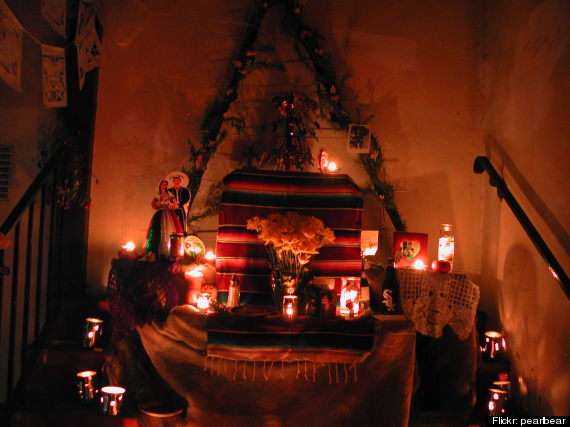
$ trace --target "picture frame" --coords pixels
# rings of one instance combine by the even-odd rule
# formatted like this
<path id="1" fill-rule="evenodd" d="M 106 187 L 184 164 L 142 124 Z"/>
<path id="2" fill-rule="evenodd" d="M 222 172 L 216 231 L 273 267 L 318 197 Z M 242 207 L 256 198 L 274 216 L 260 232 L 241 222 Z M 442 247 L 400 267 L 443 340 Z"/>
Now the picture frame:
<path id="1" fill-rule="evenodd" d="M 370 125 L 366 124 L 350 124 L 349 126 L 347 144 L 347 152 L 354 153 L 366 153 L 370 152 L 371 142 L 371 129 Z"/>
<path id="2" fill-rule="evenodd" d="M 363 257 L 368 256 L 375 256 L 379 248 L 379 230 L 361 230 L 361 253 Z"/>
<path id="3" fill-rule="evenodd" d="M 424 269 L 427 268 L 428 262 L 428 233 L 426 233 L 395 231 L 393 235 L 393 241 L 392 254 L 396 263 L 396 267 L 400 268 L 407 267 L 412 267 L 420 269 Z"/>

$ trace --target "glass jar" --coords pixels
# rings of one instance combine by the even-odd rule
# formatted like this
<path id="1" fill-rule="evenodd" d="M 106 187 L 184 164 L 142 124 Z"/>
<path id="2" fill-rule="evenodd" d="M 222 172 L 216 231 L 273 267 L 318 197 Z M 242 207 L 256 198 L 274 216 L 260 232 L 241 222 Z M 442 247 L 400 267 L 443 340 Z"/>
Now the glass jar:
<path id="1" fill-rule="evenodd" d="M 453 267 L 454 253 L 454 235 L 453 226 L 450 224 L 442 224 L 440 229 L 440 233 L 438 249 L 438 260 L 445 261 L 449 262 Z"/>

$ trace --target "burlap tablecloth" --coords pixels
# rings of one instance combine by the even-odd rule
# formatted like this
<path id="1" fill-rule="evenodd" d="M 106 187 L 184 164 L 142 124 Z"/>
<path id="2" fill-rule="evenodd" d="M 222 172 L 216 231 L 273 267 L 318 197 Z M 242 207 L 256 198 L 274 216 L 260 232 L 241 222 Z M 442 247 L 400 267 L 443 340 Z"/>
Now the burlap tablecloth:
<path id="1" fill-rule="evenodd" d="M 363 360 L 349 364 L 314 362 L 310 356 L 289 362 L 242 361 L 207 357 L 208 339 L 206 319 L 182 305 L 173 309 L 164 324 L 150 323 L 138 328 L 142 343 L 152 363 L 161 376 L 174 390 L 188 401 L 188 417 L 204 425 L 235 425 L 236 415 L 252 417 L 260 421 L 270 419 L 285 425 L 339 426 L 347 425 L 407 426 L 413 383 L 415 348 L 415 331 L 412 323 L 401 316 L 374 316 L 374 348 Z"/>

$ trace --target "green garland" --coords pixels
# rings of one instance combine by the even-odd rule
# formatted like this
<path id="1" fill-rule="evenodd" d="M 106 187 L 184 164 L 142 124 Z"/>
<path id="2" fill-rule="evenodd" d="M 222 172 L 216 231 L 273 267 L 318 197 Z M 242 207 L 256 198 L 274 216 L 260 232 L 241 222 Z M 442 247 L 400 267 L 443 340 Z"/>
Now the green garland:
<path id="1" fill-rule="evenodd" d="M 291 34 L 300 57 L 307 58 L 306 65 L 314 70 L 318 85 L 317 92 L 319 96 L 321 111 L 336 128 L 346 131 L 353 121 L 350 114 L 343 105 L 338 88 L 338 83 L 330 56 L 325 53 L 322 37 L 314 30 L 303 24 L 300 16 L 303 0 L 268 0 L 260 3 L 253 13 L 244 34 L 242 43 L 236 53 L 228 86 L 225 91 L 218 93 L 216 99 L 206 114 L 202 126 L 204 133 L 198 150 L 191 145 L 191 159 L 195 163 L 190 172 L 191 180 L 189 185 L 192 195 L 191 205 L 197 193 L 204 171 L 216 150 L 227 135 L 227 131 L 222 128 L 225 122 L 235 125 L 235 118 L 228 116 L 228 109 L 236 99 L 239 82 L 252 70 L 269 67 L 278 68 L 275 64 L 256 63 L 257 51 L 254 47 L 262 21 L 270 6 L 281 4 L 284 9 L 284 24 Z M 359 162 L 371 180 L 373 192 L 378 196 L 387 212 L 396 230 L 405 230 L 405 225 L 395 205 L 393 186 L 380 180 L 379 176 L 383 161 L 382 151 L 375 136 L 371 135 L 371 153 L 359 154 Z"/>

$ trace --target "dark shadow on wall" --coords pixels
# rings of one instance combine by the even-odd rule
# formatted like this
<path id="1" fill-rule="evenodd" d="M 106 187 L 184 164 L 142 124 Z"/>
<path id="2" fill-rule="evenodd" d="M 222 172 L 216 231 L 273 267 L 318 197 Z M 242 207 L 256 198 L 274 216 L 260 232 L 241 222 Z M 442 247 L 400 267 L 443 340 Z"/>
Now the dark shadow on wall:
<path id="1" fill-rule="evenodd" d="M 507 170 L 514 180 L 516 185 L 523 193 L 525 197 L 529 202 L 534 210 L 540 215 L 545 223 L 556 237 L 560 244 L 569 256 L 570 254 L 570 235 L 552 212 L 538 193 L 534 189 L 517 166 L 506 152 L 496 137 L 492 135 L 488 135 L 485 142 L 487 151 L 495 154 L 501 159 L 503 168 Z"/>
<path id="2" fill-rule="evenodd" d="M 553 410 L 548 400 L 549 396 L 544 395 L 545 387 L 540 385 L 544 381 L 541 367 L 549 360 L 549 351 L 557 351 L 552 348 L 556 340 L 551 334 L 546 333 L 552 320 L 547 318 L 546 311 L 540 312 L 542 306 L 544 311 L 549 304 L 556 304 L 553 300 L 546 301 L 551 294 L 541 291 L 540 280 L 538 272 L 541 266 L 537 265 L 539 259 L 532 249 L 522 244 L 514 244 L 506 253 L 503 271 L 503 279 L 499 293 L 499 308 L 502 324 L 507 338 L 508 357 L 512 363 L 511 378 L 517 378 L 517 381 L 510 381 L 513 388 L 513 406 L 511 413 L 535 415 L 551 415 Z"/>

